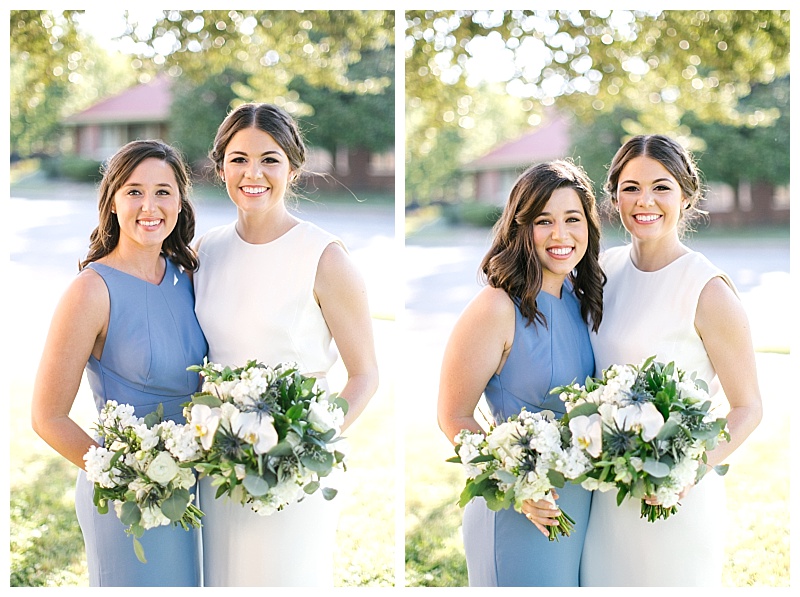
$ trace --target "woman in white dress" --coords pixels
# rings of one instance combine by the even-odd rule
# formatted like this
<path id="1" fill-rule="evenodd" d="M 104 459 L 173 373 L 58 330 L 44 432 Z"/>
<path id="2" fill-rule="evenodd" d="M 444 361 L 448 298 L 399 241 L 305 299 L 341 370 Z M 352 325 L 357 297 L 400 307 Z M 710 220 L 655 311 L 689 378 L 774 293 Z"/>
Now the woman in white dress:
<path id="1" fill-rule="evenodd" d="M 750 331 L 746 314 L 730 279 L 700 254 L 689 249 L 679 240 L 686 219 L 702 195 L 702 183 L 691 155 L 675 141 L 662 135 L 636 136 L 620 147 L 610 166 L 606 190 L 632 240 L 630 244 L 605 251 L 600 261 L 608 280 L 604 290 L 604 318 L 598 332 L 591 335 L 597 374 L 613 364 L 637 363 L 654 354 L 660 362 L 670 362 L 708 382 L 717 410 L 727 416 L 731 441 L 724 442 L 708 455 L 708 466 L 722 465 L 760 423 L 762 408 Z M 615 491 L 594 493 L 581 566 L 581 586 L 720 586 L 725 536 L 725 496 L 723 479 L 711 470 L 696 486 L 686 488 L 676 514 L 653 523 L 641 518 L 639 500 L 627 499 L 617 507 Z"/>
<path id="2" fill-rule="evenodd" d="M 311 223 L 300 220 L 288 211 L 284 197 L 304 166 L 306 151 L 295 120 L 281 109 L 270 104 L 245 104 L 232 111 L 219 127 L 210 156 L 237 210 L 237 221 L 207 232 L 197 244 L 200 266 L 195 276 L 196 313 L 209 345 L 209 361 L 239 367 L 254 358 L 270 366 L 283 362 L 296 363 L 300 372 L 316 378 L 327 391 L 325 376 L 340 354 L 347 372 L 347 383 L 337 392 L 350 404 L 343 431 L 358 417 L 378 387 L 378 372 L 365 285 L 340 240 Z M 214 499 L 216 489 L 204 478 L 200 484 L 200 501 L 203 517 L 204 586 L 333 586 L 333 556 L 340 498 L 325 502 L 320 491 L 267 517 L 225 497 Z"/>

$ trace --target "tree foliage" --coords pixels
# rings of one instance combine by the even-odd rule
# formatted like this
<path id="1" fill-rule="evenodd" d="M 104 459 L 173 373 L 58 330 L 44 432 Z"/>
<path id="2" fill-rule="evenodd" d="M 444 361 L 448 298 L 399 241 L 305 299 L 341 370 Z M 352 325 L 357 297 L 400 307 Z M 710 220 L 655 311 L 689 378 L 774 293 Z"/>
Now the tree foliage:
<path id="1" fill-rule="evenodd" d="M 51 153 L 57 149 L 60 138 L 60 121 L 69 114 L 82 109 L 101 98 L 122 89 L 133 81 L 133 74 L 122 71 L 119 63 L 100 50 L 93 41 L 82 33 L 77 25 L 78 11 L 53 11 L 11 10 L 10 15 L 10 143 L 12 153 L 24 156 L 42 152 Z"/>
<path id="2" fill-rule="evenodd" d="M 470 106 L 481 105 L 474 66 L 480 63 L 480 52 L 494 46 L 496 56 L 487 73 L 502 85 L 506 94 L 518 98 L 517 111 L 532 116 L 531 124 L 549 105 L 573 114 L 585 125 L 600 115 L 618 110 L 637 116 L 624 122 L 626 133 L 633 134 L 655 128 L 666 133 L 685 132 L 684 115 L 689 111 L 702 122 L 717 122 L 732 126 L 769 126 L 778 116 L 776 112 L 754 111 L 739 101 L 757 85 L 766 85 L 789 71 L 789 11 L 630 11 L 616 10 L 572 11 L 461 11 L 410 11 L 406 13 L 406 69 L 407 115 L 417 121 L 424 121 L 425 136 L 407 137 L 407 172 L 413 180 L 415 169 L 435 151 L 439 134 L 461 124 L 459 120 L 470 117 Z M 445 116 L 459 107 L 459 119 L 448 121 Z"/>

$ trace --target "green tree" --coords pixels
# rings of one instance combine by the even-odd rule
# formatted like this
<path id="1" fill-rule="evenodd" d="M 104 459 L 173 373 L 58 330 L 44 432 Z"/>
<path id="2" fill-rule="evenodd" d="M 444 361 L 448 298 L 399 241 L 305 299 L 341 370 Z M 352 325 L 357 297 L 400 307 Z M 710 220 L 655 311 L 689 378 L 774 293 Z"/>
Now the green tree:
<path id="1" fill-rule="evenodd" d="M 81 31 L 78 23 L 80 11 L 55 11 L 11 10 L 10 15 L 10 145 L 12 153 L 25 156 L 37 153 L 53 153 L 58 150 L 61 138 L 60 122 L 66 116 L 87 107 L 98 99 L 116 92 L 131 84 L 135 80 L 132 72 L 126 72 L 119 60 L 109 56 Z"/>
<path id="2" fill-rule="evenodd" d="M 789 72 L 789 11 L 512 11 L 411 11 L 406 14 L 406 87 L 409 111 L 419 111 L 431 136 L 450 126 L 443 116 L 455 108 L 457 98 L 477 95 L 469 74 L 481 44 L 492 44 L 508 58 L 505 71 L 499 59 L 493 74 L 504 84 L 506 93 L 521 99 L 519 110 L 535 113 L 554 105 L 588 123 L 601 113 L 621 109 L 638 113 L 638 119 L 625 121 L 628 135 L 656 126 L 663 132 L 678 132 L 683 114 L 690 110 L 701 119 L 741 126 L 754 116 L 740 101 L 755 85 L 765 84 Z M 424 158 L 421 149 L 427 139 L 407 138 L 409 177 Z"/>

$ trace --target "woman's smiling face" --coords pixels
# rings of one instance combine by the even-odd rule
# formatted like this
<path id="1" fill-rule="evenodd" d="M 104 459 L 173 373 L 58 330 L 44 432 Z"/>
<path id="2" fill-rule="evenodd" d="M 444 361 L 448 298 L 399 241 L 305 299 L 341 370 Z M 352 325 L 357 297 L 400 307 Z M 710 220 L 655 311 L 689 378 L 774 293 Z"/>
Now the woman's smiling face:
<path id="1" fill-rule="evenodd" d="M 245 212 L 268 211 L 277 205 L 282 203 L 293 172 L 285 152 L 271 135 L 254 127 L 239 130 L 232 138 L 225 149 L 222 175 L 229 196 L 239 209 Z"/>
<path id="2" fill-rule="evenodd" d="M 681 219 L 682 205 L 685 201 L 680 185 L 665 167 L 657 160 L 643 155 L 630 160 L 622 169 L 617 187 L 617 206 L 623 224 L 634 238 L 644 241 L 657 239 L 678 234 L 678 225 Z"/>

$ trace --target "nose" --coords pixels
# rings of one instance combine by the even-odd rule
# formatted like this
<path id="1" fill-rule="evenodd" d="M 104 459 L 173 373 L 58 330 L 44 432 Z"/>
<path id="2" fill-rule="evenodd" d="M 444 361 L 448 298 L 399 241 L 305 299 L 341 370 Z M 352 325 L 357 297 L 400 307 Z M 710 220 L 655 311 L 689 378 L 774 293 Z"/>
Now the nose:
<path id="1" fill-rule="evenodd" d="M 145 192 L 142 197 L 142 211 L 147 213 L 155 211 L 156 201 L 156 197 L 151 193 Z"/>
<path id="2" fill-rule="evenodd" d="M 249 177 L 253 179 L 259 179 L 262 175 L 262 169 L 261 164 L 258 160 L 254 160 L 250 165 L 246 172 Z"/>
<path id="3" fill-rule="evenodd" d="M 641 206 L 650 206 L 654 204 L 654 199 L 652 194 L 650 190 L 644 189 L 637 200 L 637 204 Z"/>
<path id="4" fill-rule="evenodd" d="M 565 238 L 567 234 L 567 231 L 565 223 L 558 221 L 556 221 L 553 226 L 552 233 L 552 238 L 555 240 L 560 240 Z"/>

